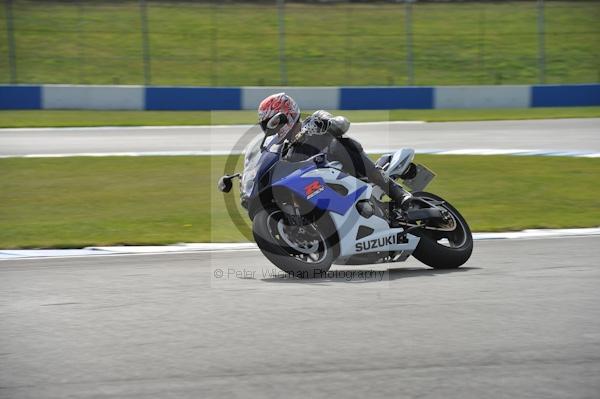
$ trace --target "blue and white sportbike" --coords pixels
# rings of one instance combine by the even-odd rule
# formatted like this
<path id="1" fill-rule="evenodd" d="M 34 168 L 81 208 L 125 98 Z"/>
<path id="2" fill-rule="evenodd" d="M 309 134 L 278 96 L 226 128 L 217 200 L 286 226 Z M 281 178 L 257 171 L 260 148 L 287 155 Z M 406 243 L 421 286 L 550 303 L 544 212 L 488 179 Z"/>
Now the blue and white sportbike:
<path id="1" fill-rule="evenodd" d="M 452 205 L 438 196 L 422 191 L 435 175 L 424 166 L 413 163 L 414 149 L 404 149 L 380 157 L 376 164 L 388 177 L 402 183 L 413 194 L 408 209 L 397 209 L 379 187 L 341 171 L 341 163 L 328 161 L 325 154 L 319 154 L 300 162 L 289 162 L 283 159 L 287 144 L 274 137 L 259 135 L 246 147 L 243 173 L 223 176 L 219 182 L 219 189 L 224 192 L 231 191 L 233 178 L 240 177 L 240 191 L 242 203 L 252 221 L 253 236 L 262 253 L 278 268 L 294 276 L 307 277 L 322 275 L 327 272 L 333 263 L 347 265 L 400 262 L 412 255 L 428 266 L 441 269 L 458 268 L 469 259 L 473 246 L 472 234 L 466 221 Z"/>

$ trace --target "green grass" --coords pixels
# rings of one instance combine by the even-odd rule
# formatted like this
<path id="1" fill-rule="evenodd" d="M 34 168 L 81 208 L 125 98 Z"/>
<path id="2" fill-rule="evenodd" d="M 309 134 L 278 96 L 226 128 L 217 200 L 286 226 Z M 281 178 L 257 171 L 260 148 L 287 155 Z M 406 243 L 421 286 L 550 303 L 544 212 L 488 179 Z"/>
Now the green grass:
<path id="1" fill-rule="evenodd" d="M 230 2 L 172 2 L 164 0 L 148 2 L 148 16 L 151 83 L 158 85 L 275 85 L 283 83 L 280 74 L 277 7 L 273 3 Z M 138 1 L 91 1 L 73 2 L 14 0 L 14 17 L 17 63 L 17 82 L 24 83 L 144 84 L 141 21 Z M 413 5 L 412 28 L 415 85 L 466 84 L 527 84 L 539 82 L 536 1 L 503 1 L 451 3 L 418 2 Z M 289 85 L 407 85 L 405 5 L 376 3 L 306 4 L 287 2 L 285 18 L 285 55 Z M 600 1 L 545 1 L 545 27 L 546 83 L 599 82 Z M 7 57 L 0 57 L 0 82 L 9 82 L 10 76 Z M 0 32 L 6 32 L 6 7 L 0 7 Z M 8 53 L 7 34 L 0 35 L 0 54 Z"/>
<path id="2" fill-rule="evenodd" d="M 256 112 L 252 111 L 102 111 L 71 111 L 49 110 L 37 110 L 33 111 L 0 111 L 0 127 L 7 128 L 30 127 L 70 127 L 95 126 L 194 125 L 227 124 L 251 124 L 256 122 Z M 600 117 L 600 107 L 566 107 L 562 108 L 495 109 L 419 110 L 364 111 L 331 111 L 335 114 L 345 115 L 353 122 L 365 122 L 394 120 L 418 120 L 432 122 L 519 119 L 573 118 Z"/>
<path id="3" fill-rule="evenodd" d="M 217 179 L 224 171 L 225 157 L 109 157 L 102 158 L 24 159 L 0 159 L 0 248 L 71 247 L 111 244 L 163 244 L 179 242 L 222 241 L 243 241 L 247 228 L 247 221 L 243 214 L 233 223 L 225 208 L 225 198 L 237 204 L 237 192 L 226 197 L 215 189 Z M 422 156 L 416 158 L 438 173 L 429 190 L 445 197 L 461 210 L 475 231 L 519 230 L 525 228 L 555 228 L 600 226 L 600 190 L 597 179 L 600 174 L 600 159 L 487 156 Z M 235 224 L 242 226 L 242 233 L 236 229 Z"/>

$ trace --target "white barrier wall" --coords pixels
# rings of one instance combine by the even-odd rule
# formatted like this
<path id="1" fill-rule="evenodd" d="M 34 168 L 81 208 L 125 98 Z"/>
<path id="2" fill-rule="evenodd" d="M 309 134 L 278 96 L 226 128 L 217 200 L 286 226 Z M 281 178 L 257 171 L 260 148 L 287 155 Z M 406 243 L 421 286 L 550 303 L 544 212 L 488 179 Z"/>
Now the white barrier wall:
<path id="1" fill-rule="evenodd" d="M 293 97 L 298 103 L 301 110 L 336 109 L 339 107 L 340 99 L 339 88 L 335 87 L 249 87 L 245 87 L 242 91 L 241 109 L 256 110 L 261 101 L 266 97 L 275 93 L 284 92 Z"/>
<path id="2" fill-rule="evenodd" d="M 530 106 L 531 97 L 531 90 L 530 86 L 522 85 L 504 85 L 502 86 L 439 86 L 435 88 L 434 95 L 434 108 L 442 109 L 487 108 L 526 108 Z"/>
<path id="3" fill-rule="evenodd" d="M 44 85 L 42 92 L 42 109 L 88 109 L 121 110 L 143 110 L 145 107 L 145 86 L 128 86 L 64 85 Z"/>

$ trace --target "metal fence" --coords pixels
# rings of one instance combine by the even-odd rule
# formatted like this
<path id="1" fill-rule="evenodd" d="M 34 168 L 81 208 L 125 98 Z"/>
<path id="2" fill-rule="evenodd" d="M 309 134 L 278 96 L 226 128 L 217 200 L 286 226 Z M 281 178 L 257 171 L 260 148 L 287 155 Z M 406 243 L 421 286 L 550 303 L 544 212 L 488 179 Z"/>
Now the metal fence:
<path id="1" fill-rule="evenodd" d="M 573 83 L 600 81 L 600 1 L 444 1 L 352 1 L 290 2 L 283 0 L 232 2 L 214 1 L 139 1 L 81 0 L 64 1 L 3 0 L 0 29 L 7 33 L 0 40 L 0 83 L 54 83 L 237 86 L 244 85 L 425 85 Z"/>

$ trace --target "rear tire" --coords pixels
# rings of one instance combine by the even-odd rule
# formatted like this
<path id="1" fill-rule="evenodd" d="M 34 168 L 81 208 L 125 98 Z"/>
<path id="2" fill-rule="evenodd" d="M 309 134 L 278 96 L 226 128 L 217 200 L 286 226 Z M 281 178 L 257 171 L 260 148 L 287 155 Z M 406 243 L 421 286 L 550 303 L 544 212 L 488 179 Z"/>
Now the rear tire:
<path id="1" fill-rule="evenodd" d="M 437 195 L 425 192 L 412 193 L 416 197 L 440 201 L 445 201 L 439 206 L 450 212 L 457 222 L 456 229 L 448 234 L 450 238 L 444 237 L 444 233 L 431 230 L 422 229 L 416 230 L 410 233 L 421 237 L 418 245 L 413 254 L 418 260 L 427 265 L 436 269 L 450 269 L 457 268 L 464 264 L 471 256 L 473 248 L 473 240 L 471 231 L 466 221 L 458 211 L 449 203 Z M 452 246 L 443 245 L 438 242 L 442 238 L 446 238 Z"/>
<path id="2" fill-rule="evenodd" d="M 336 257 L 335 231 L 331 222 L 328 217 L 321 217 L 315 224 L 320 237 L 314 241 L 318 243 L 313 259 L 295 249 L 281 237 L 281 233 L 278 229 L 278 224 L 283 218 L 283 212 L 278 209 L 262 210 L 256 214 L 253 220 L 253 236 L 260 250 L 266 258 L 281 270 L 295 277 L 302 278 L 315 278 L 324 277 Z"/>

